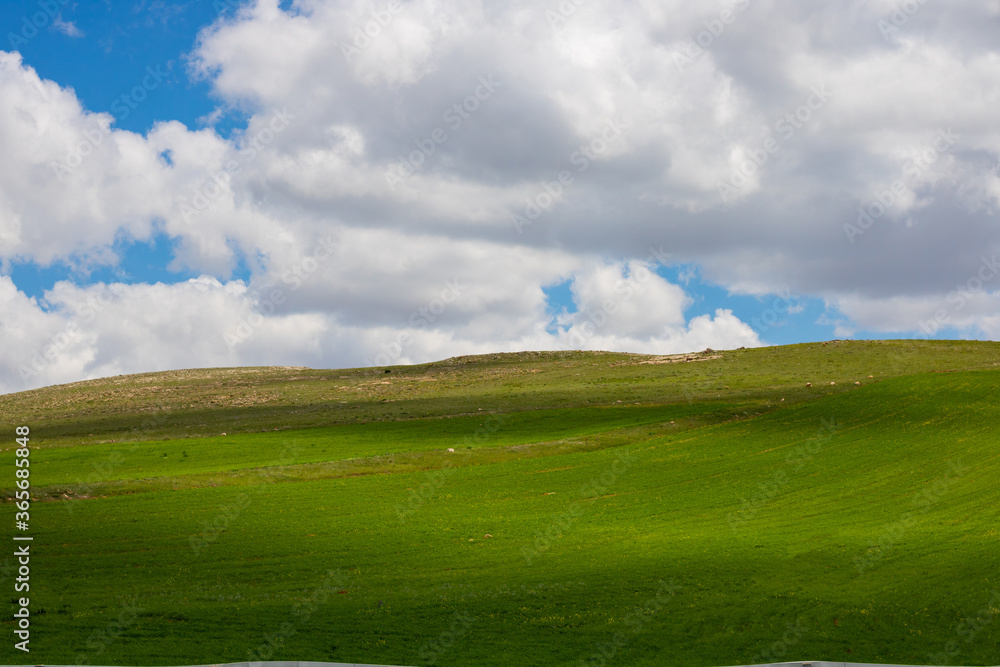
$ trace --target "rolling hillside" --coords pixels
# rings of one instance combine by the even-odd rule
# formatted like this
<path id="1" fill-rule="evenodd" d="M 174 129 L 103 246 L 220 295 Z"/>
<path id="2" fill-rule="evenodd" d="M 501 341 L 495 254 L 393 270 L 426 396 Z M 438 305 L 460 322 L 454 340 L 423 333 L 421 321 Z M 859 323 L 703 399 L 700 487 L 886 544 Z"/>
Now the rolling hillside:
<path id="1" fill-rule="evenodd" d="M 4 446 L 3 471 L 13 481 L 14 426 L 29 425 L 32 439 L 32 653 L 0 647 L 4 664 L 204 664 L 266 659 L 439 665 L 732 665 L 799 659 L 920 664 L 1000 664 L 1000 447 L 1000 344 L 963 341 L 842 341 L 663 357 L 587 352 L 498 354 L 386 369 L 319 370 L 278 368 L 178 371 L 89 381 L 0 397 L 9 436 Z M 0 578 L 12 588 L 14 558 L 6 558 Z"/>

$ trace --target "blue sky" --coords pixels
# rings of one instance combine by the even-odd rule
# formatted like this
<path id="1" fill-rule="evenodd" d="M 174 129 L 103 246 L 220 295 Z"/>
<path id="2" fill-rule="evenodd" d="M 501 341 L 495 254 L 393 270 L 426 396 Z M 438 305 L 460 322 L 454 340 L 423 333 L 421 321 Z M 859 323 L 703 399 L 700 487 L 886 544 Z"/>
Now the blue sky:
<path id="1" fill-rule="evenodd" d="M 2 49 L 20 51 L 25 61 L 42 77 L 73 89 L 80 104 L 91 111 L 112 114 L 115 128 L 145 135 L 157 121 L 177 120 L 192 128 L 203 127 L 221 103 L 213 97 L 210 82 L 190 77 L 187 67 L 187 54 L 193 49 L 199 30 L 219 18 L 219 10 L 232 14 L 235 6 L 222 2 L 48 2 L 13 0 L 0 6 L 0 17 L 6 33 Z M 145 242 L 119 237 L 110 248 L 119 259 L 118 265 L 93 267 L 80 258 L 44 266 L 32 261 L 11 261 L 6 272 L 26 295 L 39 298 L 59 280 L 68 280 L 83 285 L 101 282 L 182 282 L 197 276 L 193 271 L 168 269 L 174 254 L 174 240 L 162 232 Z M 230 109 L 212 124 L 222 135 L 245 125 L 246 117 L 237 109 Z M 244 279 L 249 277 L 244 266 L 233 274 Z M 26 26 L 25 19 L 32 27 L 43 26 L 36 32 Z M 145 91 L 135 95 L 136 87 Z M 143 86 L 144 80 L 155 86 Z"/>
<path id="2" fill-rule="evenodd" d="M 925 337 L 932 320 L 932 337 L 994 338 L 1000 334 L 996 286 L 997 137 L 993 117 L 997 92 L 995 12 L 986 6 L 923 7 L 906 25 L 882 30 L 891 7 L 857 1 L 854 12 L 828 13 L 839 5 L 744 7 L 719 35 L 704 28 L 732 2 L 623 8 L 595 1 L 555 23 L 540 4 L 536 15 L 455 0 L 447 9 L 419 0 L 389 6 L 367 1 L 75 2 L 13 0 L 2 5 L 0 148 L 7 159 L 0 187 L 0 302 L 18 327 L 0 328 L 2 391 L 107 374 L 181 366 L 278 364 L 321 366 L 404 363 L 493 350 L 585 347 L 657 353 L 857 337 Z M 755 50 L 762 34 L 798 35 L 762 55 Z M 99 317 L 83 322 L 93 303 L 114 293 Z M 610 317 L 594 331 L 586 314 L 607 308 Z M 667 262 L 649 260 L 652 246 L 671 254 Z M 930 95 L 916 80 L 933 82 L 941 92 Z M 639 263 L 654 272 L 638 283 Z"/>
<path id="3" fill-rule="evenodd" d="M 218 17 L 211 2 L 66 2 L 51 19 L 50 2 L 44 10 L 38 1 L 12 0 L 1 8 L 6 37 L 3 48 L 20 52 L 26 62 L 42 77 L 73 88 L 79 101 L 89 110 L 113 113 L 117 128 L 145 134 L 156 121 L 179 120 L 193 128 L 199 125 L 198 119 L 211 113 L 218 104 L 211 99 L 211 82 L 192 80 L 187 71 L 186 56 L 193 48 L 199 30 Z M 128 109 L 128 114 L 112 109 L 112 104 L 141 84 L 148 68 L 159 69 L 165 77 L 141 102 L 115 109 Z M 46 17 L 45 25 L 31 39 L 23 39 L 32 32 L 25 29 L 24 21 L 39 15 Z"/>
<path id="4" fill-rule="evenodd" d="M 23 17 L 43 12 L 47 24 L 31 39 L 6 38 L 8 49 L 12 43 L 39 75 L 73 89 L 81 103 L 90 111 L 112 113 L 115 127 L 144 135 L 157 121 L 177 120 L 192 128 L 204 127 L 212 113 L 225 103 L 213 96 L 210 82 L 189 76 L 187 60 L 200 30 L 219 18 L 220 13 L 232 15 L 238 2 L 203 2 L 67 3 L 55 17 L 36 2 L 19 0 L 3 5 L 4 25 L 18 27 L 17 17 L 22 17 L 20 29 L 11 31 L 18 37 L 24 38 Z M 83 285 L 98 282 L 183 282 L 196 276 L 193 271 L 167 269 L 173 257 L 174 243 L 167 234 L 159 233 L 147 243 L 121 238 L 111 248 L 120 259 L 118 267 L 80 268 L 68 262 L 43 267 L 33 262 L 11 262 L 9 273 L 15 284 L 29 296 L 41 297 L 57 280 L 70 280 Z M 748 323 L 772 307 L 777 295 L 760 297 L 736 296 L 697 277 L 697 270 L 689 267 L 688 287 L 694 299 L 690 315 L 711 314 L 718 308 L 728 308 Z M 832 326 L 816 323 L 823 310 L 823 303 L 813 300 L 811 307 L 792 315 L 784 313 L 776 325 L 761 324 L 755 327 L 769 344 L 781 344 L 834 338 Z M 577 312 L 567 283 L 545 288 L 550 310 Z M 239 109 L 231 109 L 211 125 L 224 136 L 245 125 L 246 117 Z M 142 101 L 133 99 L 133 91 L 149 74 L 149 68 L 164 76 Z M 668 279 L 676 279 L 682 269 L 661 267 L 657 273 Z M 250 277 L 244 266 L 229 275 L 246 280 Z"/>
<path id="5" fill-rule="evenodd" d="M 655 272 L 666 280 L 684 286 L 693 301 L 685 313 L 690 317 L 710 315 L 720 308 L 732 310 L 734 315 L 751 326 L 767 344 L 780 345 L 829 340 L 835 337 L 832 323 L 820 324 L 827 310 L 822 300 L 796 296 L 790 293 L 756 296 L 732 294 L 723 287 L 701 280 L 698 275 L 697 267 L 692 265 L 658 266 Z M 574 299 L 571 279 L 545 288 L 549 312 L 555 315 L 561 312 L 576 313 L 580 310 Z M 558 323 L 554 321 L 549 325 L 552 332 L 558 329 Z"/>
<path id="6" fill-rule="evenodd" d="M 186 61 L 201 29 L 219 18 L 219 10 L 232 15 L 235 3 L 180 3 L 158 2 L 126 3 L 67 3 L 57 15 L 39 8 L 39 3 L 20 0 L 4 5 L 5 25 L 13 23 L 9 17 L 44 15 L 47 23 L 33 38 L 21 40 L 32 32 L 22 26 L 6 42 L 14 44 L 39 75 L 73 89 L 82 105 L 93 111 L 113 114 L 115 128 L 146 134 L 156 121 L 178 120 L 192 128 L 204 127 L 221 102 L 213 98 L 210 83 L 190 77 Z M 13 262 L 9 273 L 17 286 L 30 296 L 41 297 L 57 280 L 70 280 L 83 284 L 98 282 L 180 282 L 195 277 L 192 271 L 172 271 L 167 268 L 173 256 L 173 242 L 162 232 L 146 243 L 120 239 L 112 248 L 120 260 L 119 266 L 86 270 L 64 263 L 42 268 L 33 262 Z M 729 308 L 747 322 L 773 306 L 774 299 L 732 296 L 718 286 L 699 281 L 696 269 L 687 284 L 695 300 L 689 312 L 693 315 L 710 314 L 717 308 Z M 815 305 L 794 315 L 784 314 L 778 323 L 770 326 L 762 322 L 757 327 L 770 343 L 779 344 L 832 338 L 832 327 L 818 325 Z M 567 283 L 546 289 L 550 310 L 578 311 Z M 211 125 L 224 135 L 245 124 L 245 116 L 234 108 Z M 150 68 L 164 78 L 147 94 L 132 95 L 150 73 Z M 667 279 L 676 278 L 681 271 L 661 268 L 658 272 Z M 243 279 L 250 278 L 245 268 L 232 274 Z"/>

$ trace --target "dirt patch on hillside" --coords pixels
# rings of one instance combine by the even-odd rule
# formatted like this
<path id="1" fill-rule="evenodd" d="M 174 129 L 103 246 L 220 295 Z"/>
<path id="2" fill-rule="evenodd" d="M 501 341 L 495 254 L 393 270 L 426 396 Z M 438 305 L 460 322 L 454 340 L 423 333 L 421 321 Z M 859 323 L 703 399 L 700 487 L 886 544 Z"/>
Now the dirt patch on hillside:
<path id="1" fill-rule="evenodd" d="M 622 362 L 614 365 L 629 365 L 660 364 L 681 363 L 714 360 L 722 358 L 722 353 L 694 353 L 653 356 L 643 360 L 627 362 Z"/>

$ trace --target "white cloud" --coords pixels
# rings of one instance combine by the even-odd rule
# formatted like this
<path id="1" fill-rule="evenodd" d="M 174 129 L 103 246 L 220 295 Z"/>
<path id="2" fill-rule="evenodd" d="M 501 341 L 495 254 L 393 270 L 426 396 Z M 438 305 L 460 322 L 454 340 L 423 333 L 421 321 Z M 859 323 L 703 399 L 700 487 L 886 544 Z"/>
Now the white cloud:
<path id="1" fill-rule="evenodd" d="M 727 310 L 717 309 L 714 316 L 702 315 L 687 321 L 683 311 L 691 305 L 691 299 L 679 286 L 670 283 L 654 272 L 646 262 L 634 261 L 627 264 L 601 265 L 587 268 L 573 278 L 571 288 L 577 311 L 572 313 L 563 313 L 556 317 L 557 335 L 561 347 L 668 354 L 693 351 L 709 347 L 720 349 L 762 345 L 757 333 Z"/>
<path id="2" fill-rule="evenodd" d="M 454 355 L 530 349 L 589 349 L 666 353 L 760 345 L 756 334 L 730 312 L 721 310 L 686 321 L 682 312 L 690 298 L 637 261 L 629 265 L 584 267 L 573 281 L 580 312 L 560 318 L 558 331 L 548 332 L 545 296 L 535 285 L 547 277 L 507 274 L 517 289 L 505 290 L 498 281 L 445 279 L 431 288 L 419 278 L 406 298 L 377 294 L 377 287 L 334 303 L 314 302 L 322 294 L 309 292 L 306 287 L 344 278 L 335 272 L 322 275 L 319 267 L 335 266 L 337 257 L 333 255 L 311 273 L 300 267 L 301 279 L 256 290 L 239 281 L 223 283 L 209 276 L 177 284 L 97 284 L 82 288 L 67 282 L 57 283 L 40 304 L 18 292 L 9 278 L 0 277 L 0 307 L 13 324 L 0 325 L 0 336 L 11 343 L 0 352 L 0 391 L 13 391 L 87 378 L 176 368 L 258 365 L 304 365 L 323 368 L 425 362 Z M 384 303 L 370 305 L 367 318 L 359 304 L 380 297 Z M 518 258 L 525 268 L 545 265 Z M 345 282 L 331 289 L 338 295 L 347 289 Z M 489 263 L 499 260 L 484 256 L 471 259 Z M 363 290 L 365 281 L 354 281 Z"/>
<path id="3" fill-rule="evenodd" d="M 4 325 L 2 336 L 12 343 L 0 353 L 3 382 L 0 391 L 14 391 L 61 382 L 135 372 L 206 366 L 315 364 L 322 359 L 322 344 L 329 322 L 320 314 L 294 314 L 269 317 L 258 323 L 254 317 L 254 303 L 242 281 L 223 283 L 208 277 L 174 285 L 118 284 L 97 284 L 82 288 L 63 281 L 45 293 L 46 310 L 16 290 L 8 277 L 0 277 L 0 306 L 18 325 Z M 258 324 L 238 351 L 228 340 L 248 318 Z"/>
<path id="4" fill-rule="evenodd" d="M 582 314 L 620 296 L 615 286 L 639 270 L 647 247 L 661 245 L 708 280 L 738 293 L 820 297 L 843 316 L 838 330 L 912 331 L 989 255 L 999 250 L 995 216 L 1000 200 L 1000 132 L 994 120 L 1000 96 L 1000 58 L 986 25 L 995 18 L 995 3 L 928 4 L 885 40 L 876 22 L 893 12 L 893 2 L 749 3 L 721 28 L 715 22 L 730 3 L 586 3 L 553 26 L 545 13 L 560 6 L 491 3 L 478 0 L 414 0 L 404 3 L 299 1 L 283 12 L 276 0 L 260 0 L 204 29 L 190 56 L 191 73 L 210 81 L 221 109 L 244 109 L 252 114 L 246 131 L 230 139 L 176 122 L 159 123 L 144 136 L 115 128 L 112 115 L 83 109 L 72 90 L 42 79 L 15 54 L 0 55 L 0 261 L 112 263 L 115 239 L 144 239 L 161 230 L 178 243 L 174 265 L 213 277 L 201 292 L 190 286 L 130 286 L 113 312 L 137 331 L 135 338 L 93 325 L 61 365 L 67 377 L 110 369 L 141 370 L 144 364 L 263 363 L 275 349 L 301 362 L 357 364 L 407 336 L 394 360 L 417 360 L 464 351 L 567 345 L 586 326 Z M 726 310 L 689 319 L 686 291 L 656 275 L 587 338 L 587 345 L 656 352 L 759 344 L 754 332 Z M 13 291 L 5 298 L 43 340 L 88 290 L 61 285 L 48 294 L 49 312 Z M 275 286 L 288 297 L 253 335 L 233 347 L 220 342 L 221 332 Z M 992 285 L 947 316 L 955 329 L 994 336 L 996 307 Z M 581 311 L 558 320 L 561 334 L 549 334 L 543 287 L 569 277 Z M 439 298 L 446 279 L 467 285 L 462 297 L 421 328 L 410 317 Z M 294 291 L 287 277 L 313 261 L 317 242 L 336 237 L 336 246 Z M 857 235 L 848 233 L 866 207 L 895 186 L 892 203 Z M 176 324 L 159 320 L 138 294 L 188 308 Z M 722 201 L 717 186 L 740 168 L 751 172 L 733 199 Z M 942 130 L 957 137 L 933 161 L 915 162 Z M 800 115 L 816 86 L 828 86 L 831 99 Z M 248 286 L 229 279 L 241 258 L 253 273 Z M 684 67 L 674 57 L 695 40 L 702 50 Z M 533 222 L 518 234 L 510 216 L 532 210 Z M 204 308 L 213 310 L 204 324 L 179 325 Z M 778 143 L 760 166 L 750 165 L 770 139 Z M 401 161 L 410 162 L 411 176 L 390 182 Z M 202 343 L 178 348 L 175 342 L 198 331 Z M 291 322 L 297 347 L 279 342 Z M 609 122 L 621 123 L 621 133 L 604 135 Z M 500 82 L 485 94 L 482 79 Z"/>
<path id="5" fill-rule="evenodd" d="M 61 15 L 57 15 L 53 20 L 52 27 L 56 30 L 70 37 L 77 38 L 85 37 L 85 34 L 71 21 L 63 21 Z"/>

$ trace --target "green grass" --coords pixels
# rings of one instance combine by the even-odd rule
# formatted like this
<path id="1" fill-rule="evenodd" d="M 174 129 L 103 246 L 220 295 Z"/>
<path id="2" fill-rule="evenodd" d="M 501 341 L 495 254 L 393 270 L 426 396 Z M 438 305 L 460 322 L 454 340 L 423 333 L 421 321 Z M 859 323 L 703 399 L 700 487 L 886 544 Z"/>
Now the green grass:
<path id="1" fill-rule="evenodd" d="M 1000 664 L 1000 454 L 995 433 L 1000 419 L 1000 344 L 890 341 L 797 346 L 725 352 L 721 358 L 687 363 L 623 365 L 643 358 L 593 353 L 556 353 L 469 359 L 395 370 L 384 393 L 344 398 L 379 374 L 369 371 L 222 371 L 119 378 L 0 397 L 10 425 L 32 426 L 33 466 L 32 654 L 3 646 L 5 664 L 205 664 L 255 659 L 450 665 L 562 664 L 731 665 L 799 659 L 914 664 Z M 242 407 L 206 407 L 221 392 L 238 399 L 255 394 L 275 397 Z M 11 446 L 5 446 L 2 473 L 13 479 Z M 278 647 L 259 655 L 269 635 Z"/>
<path id="2" fill-rule="evenodd" d="M 285 445 L 295 445 L 294 463 L 311 463 L 460 447 L 463 438 L 481 426 L 498 421 L 498 417 L 491 414 L 447 419 L 431 418 L 392 422 L 376 422 L 297 430 L 291 433 L 254 433 L 190 439 L 91 444 L 86 447 L 86 457 L 96 461 L 121 460 L 104 478 L 109 480 L 136 479 L 153 476 L 180 476 L 263 467 L 272 464 Z M 644 425 L 659 425 L 672 420 L 687 422 L 717 416 L 720 411 L 727 417 L 732 416 L 730 402 L 707 402 L 681 405 L 577 408 L 530 411 L 503 415 L 501 428 L 487 442 L 488 447 L 507 446 L 578 437 Z M 64 446 L 39 449 L 35 460 L 39 468 L 38 485 L 66 485 L 80 480 L 80 447 Z"/>

